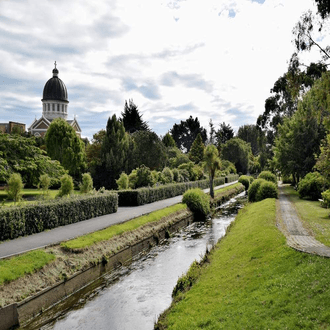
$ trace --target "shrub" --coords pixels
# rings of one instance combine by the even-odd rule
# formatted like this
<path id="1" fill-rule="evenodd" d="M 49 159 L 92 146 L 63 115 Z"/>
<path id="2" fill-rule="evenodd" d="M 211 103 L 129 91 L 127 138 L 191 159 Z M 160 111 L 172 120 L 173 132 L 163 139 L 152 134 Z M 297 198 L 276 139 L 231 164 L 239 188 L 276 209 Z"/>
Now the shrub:
<path id="1" fill-rule="evenodd" d="M 263 179 L 274 183 L 277 184 L 277 180 L 276 175 L 272 173 L 269 171 L 262 171 L 259 175 L 258 177 L 259 179 Z"/>
<path id="2" fill-rule="evenodd" d="M 323 200 L 322 203 L 322 207 L 329 208 L 330 206 L 330 190 L 327 190 L 322 193 L 321 194 Z"/>
<path id="3" fill-rule="evenodd" d="M 267 198 L 278 198 L 278 194 L 277 185 L 274 183 L 269 181 L 265 181 L 261 183 L 257 191 L 256 198 L 257 201 L 260 201 Z"/>
<path id="4" fill-rule="evenodd" d="M 183 182 L 184 180 L 183 176 L 182 176 L 177 168 L 176 168 L 172 170 L 173 176 L 173 180 L 176 182 Z"/>
<path id="5" fill-rule="evenodd" d="M 129 177 L 129 188 L 134 189 L 135 189 L 137 180 L 137 170 L 135 169 L 129 174 L 128 179 Z"/>
<path id="6" fill-rule="evenodd" d="M 80 188 L 80 192 L 83 193 L 89 193 L 93 188 L 93 181 L 91 175 L 88 173 L 84 173 L 82 176 L 82 182 L 79 186 Z"/>
<path id="7" fill-rule="evenodd" d="M 47 194 L 49 187 L 51 183 L 51 178 L 47 175 L 49 174 L 44 174 L 40 176 L 39 181 L 39 187 L 42 189 L 43 193 L 43 194 Z"/>
<path id="8" fill-rule="evenodd" d="M 257 193 L 259 188 L 262 183 L 266 181 L 267 180 L 261 179 L 257 179 L 253 181 L 252 184 L 250 184 L 248 191 L 248 198 L 249 202 L 256 202 L 257 200 Z"/>
<path id="9" fill-rule="evenodd" d="M 196 188 L 198 189 L 191 189 L 185 192 L 183 196 L 182 202 L 185 203 L 194 214 L 194 216 L 198 219 L 205 219 L 206 217 L 210 212 L 210 201 L 209 196 L 202 191 L 203 190 Z"/>
<path id="10" fill-rule="evenodd" d="M 298 193 L 300 198 L 307 198 L 313 200 L 317 200 L 322 197 L 321 196 L 321 192 L 325 190 L 326 182 L 325 178 L 318 172 L 312 172 L 314 173 L 309 173 L 299 182 L 298 187 Z"/>
<path id="11" fill-rule="evenodd" d="M 144 165 L 141 165 L 140 167 L 136 169 L 136 173 L 137 177 L 135 186 L 136 188 L 149 186 L 153 186 L 154 184 L 153 177 L 149 168 Z"/>
<path id="12" fill-rule="evenodd" d="M 239 175 L 237 174 L 228 174 L 225 178 L 225 182 L 228 183 L 235 181 L 239 179 Z"/>
<path id="13" fill-rule="evenodd" d="M 250 185 L 250 177 L 246 175 L 242 175 L 239 179 L 238 181 L 244 185 L 246 191 L 247 191 Z"/>
<path id="14" fill-rule="evenodd" d="M 18 202 L 21 198 L 22 197 L 22 193 L 21 192 L 24 186 L 21 175 L 18 173 L 15 173 L 11 174 L 7 182 L 6 192 L 9 199 L 11 199 L 15 202 L 14 203 Z"/>
<path id="15" fill-rule="evenodd" d="M 117 184 L 119 190 L 124 190 L 129 188 L 129 179 L 128 175 L 124 172 L 122 172 L 118 180 L 116 180 L 116 184 Z"/>
<path id="16" fill-rule="evenodd" d="M 74 186 L 73 184 L 73 180 L 71 176 L 67 174 L 66 174 L 62 176 L 61 181 L 61 186 L 59 190 L 58 197 L 62 197 L 68 195 L 70 195 L 73 191 Z"/>
<path id="17" fill-rule="evenodd" d="M 174 182 L 173 181 L 173 174 L 170 168 L 166 167 L 165 167 L 162 172 L 162 183 L 166 184 Z"/>

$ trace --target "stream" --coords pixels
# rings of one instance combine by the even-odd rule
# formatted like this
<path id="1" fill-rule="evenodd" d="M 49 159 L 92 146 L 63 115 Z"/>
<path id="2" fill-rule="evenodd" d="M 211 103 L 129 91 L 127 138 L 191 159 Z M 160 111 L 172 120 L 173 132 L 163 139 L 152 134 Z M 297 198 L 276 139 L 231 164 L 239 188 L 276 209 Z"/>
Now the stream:
<path id="1" fill-rule="evenodd" d="M 159 315 L 170 306 L 172 300 L 171 293 L 179 277 L 186 273 L 193 261 L 202 259 L 207 249 L 210 250 L 213 245 L 224 236 L 227 228 L 235 218 L 239 208 L 244 204 L 245 191 L 220 207 L 218 213 L 213 219 L 206 222 L 196 222 L 180 231 L 159 245 L 152 248 L 149 252 L 133 262 L 128 266 L 106 275 L 91 285 L 75 294 L 64 302 L 55 306 L 35 319 L 23 329 L 62 330 L 76 329 L 83 330 L 97 329 L 126 330 L 152 330 Z"/>

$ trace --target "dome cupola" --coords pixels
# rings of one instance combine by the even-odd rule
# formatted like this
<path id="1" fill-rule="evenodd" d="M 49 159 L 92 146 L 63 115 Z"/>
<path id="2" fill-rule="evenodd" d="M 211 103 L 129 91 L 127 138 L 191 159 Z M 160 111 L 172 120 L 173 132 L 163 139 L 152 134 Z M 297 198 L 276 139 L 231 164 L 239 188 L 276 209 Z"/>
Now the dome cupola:
<path id="1" fill-rule="evenodd" d="M 59 71 L 56 66 L 56 60 L 55 63 L 55 67 L 52 72 L 54 76 L 48 80 L 44 86 L 42 103 L 43 101 L 43 114 L 47 119 L 51 120 L 58 117 L 67 118 L 68 96 L 67 89 L 63 81 L 58 77 Z"/>

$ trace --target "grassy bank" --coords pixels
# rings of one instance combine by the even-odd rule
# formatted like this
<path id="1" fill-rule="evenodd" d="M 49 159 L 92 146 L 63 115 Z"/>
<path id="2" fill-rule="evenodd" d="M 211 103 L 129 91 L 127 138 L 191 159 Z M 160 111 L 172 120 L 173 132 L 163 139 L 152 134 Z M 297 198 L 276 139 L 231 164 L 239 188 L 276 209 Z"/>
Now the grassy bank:
<path id="1" fill-rule="evenodd" d="M 275 200 L 268 199 L 261 202 L 248 205 L 240 212 L 226 237 L 220 241 L 209 257 L 210 262 L 202 266 L 194 265 L 193 273 L 197 274 L 196 282 L 189 291 L 183 293 L 179 291 L 169 311 L 162 315 L 155 329 L 295 329 L 299 328 L 318 329 L 330 328 L 330 287 L 328 276 L 330 269 L 330 260 L 319 257 L 298 252 L 286 246 L 285 239 L 281 232 L 276 228 L 276 213 Z M 189 279 L 183 279 L 183 283 L 189 283 Z M 188 276 L 193 278 L 194 274 Z"/>
<path id="2" fill-rule="evenodd" d="M 294 205 L 305 228 L 309 229 L 313 234 L 314 237 L 325 245 L 330 246 L 330 210 L 328 209 L 322 208 L 319 201 L 312 201 L 301 199 L 299 197 L 298 192 L 294 190 L 292 186 L 286 185 L 282 188 L 287 196 L 288 195 L 290 200 Z"/>

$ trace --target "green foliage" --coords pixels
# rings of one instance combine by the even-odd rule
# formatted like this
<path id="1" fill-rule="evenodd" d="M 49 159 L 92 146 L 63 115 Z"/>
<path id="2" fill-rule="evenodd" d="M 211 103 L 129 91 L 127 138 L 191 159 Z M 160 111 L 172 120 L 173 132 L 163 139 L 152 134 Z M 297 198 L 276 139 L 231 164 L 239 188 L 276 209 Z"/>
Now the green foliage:
<path id="1" fill-rule="evenodd" d="M 250 185 L 248 191 L 248 198 L 249 202 L 256 202 L 257 200 L 257 195 L 259 188 L 263 182 L 266 182 L 266 180 L 262 179 L 255 179 Z"/>
<path id="2" fill-rule="evenodd" d="M 73 127 L 62 118 L 55 118 L 51 123 L 46 133 L 45 138 L 46 147 L 48 155 L 54 160 L 58 160 L 65 169 L 68 170 L 69 174 L 78 180 L 87 167 L 85 148 L 84 142 L 78 137 Z"/>
<path id="3" fill-rule="evenodd" d="M 330 190 L 327 190 L 321 193 L 321 195 L 323 200 L 322 202 L 322 206 L 328 208 L 330 207 Z"/>
<path id="4" fill-rule="evenodd" d="M 45 151 L 40 149 L 37 145 L 34 137 L 29 138 L 18 135 L 0 134 L 0 182 L 6 182 L 12 173 L 20 173 L 23 181 L 26 187 L 38 186 L 40 174 L 48 174 L 51 178 L 51 186 L 55 186 L 59 184 L 60 177 L 66 173 L 64 169 L 58 161 L 52 161 L 50 157 L 47 156 Z"/>
<path id="5" fill-rule="evenodd" d="M 47 175 L 49 174 L 45 174 L 41 175 L 39 180 L 40 182 L 39 181 L 39 186 L 42 190 L 44 195 L 46 195 L 48 194 L 48 190 L 51 183 L 51 180 L 49 176 Z"/>
<path id="6" fill-rule="evenodd" d="M 86 150 L 87 168 L 92 171 L 93 170 L 98 166 L 102 166 L 102 153 L 101 155 L 102 144 L 106 134 L 106 131 L 103 129 L 98 132 L 94 134 L 91 143 L 86 146 Z"/>
<path id="7" fill-rule="evenodd" d="M 217 148 L 213 145 L 209 145 L 205 148 L 204 153 L 204 166 L 208 173 L 210 182 L 210 195 L 213 199 L 214 197 L 214 190 L 213 183 L 216 171 L 217 170 L 221 168 L 221 162 L 219 156 L 219 154 Z"/>
<path id="8" fill-rule="evenodd" d="M 126 99 L 125 101 L 124 112 L 121 113 L 122 117 L 122 121 L 125 128 L 126 132 L 130 133 L 130 134 L 141 130 L 148 131 L 149 129 L 147 122 L 143 121 L 142 119 L 142 115 L 140 115 L 138 108 L 135 104 L 132 99 L 129 99 L 129 103 L 128 105 Z"/>
<path id="9" fill-rule="evenodd" d="M 179 149 L 175 147 L 176 148 L 169 148 L 167 152 L 169 160 L 170 167 L 173 168 L 178 168 L 180 165 L 191 162 L 188 156 L 188 155 L 182 153 Z"/>
<path id="10" fill-rule="evenodd" d="M 0 285 L 10 282 L 27 274 L 31 274 L 37 270 L 41 268 L 55 259 L 55 255 L 47 253 L 42 250 L 36 250 L 8 259 L 4 259 L 0 260 Z"/>
<path id="11" fill-rule="evenodd" d="M 216 144 L 220 150 L 221 148 L 222 150 L 222 145 L 234 137 L 234 131 L 230 125 L 231 124 L 227 124 L 227 126 L 224 121 L 222 124 L 219 124 L 219 128 L 215 133 Z"/>
<path id="12" fill-rule="evenodd" d="M 243 175 L 239 177 L 238 181 L 244 185 L 246 191 L 247 191 L 250 185 L 250 179 L 251 177 L 249 176 Z"/>
<path id="13" fill-rule="evenodd" d="M 186 204 L 193 213 L 197 220 L 198 219 L 205 219 L 206 217 L 210 212 L 210 203 L 209 196 L 206 194 L 200 189 L 191 189 L 187 191 L 186 191 L 183 196 L 182 202 Z"/>
<path id="14" fill-rule="evenodd" d="M 191 115 L 187 120 L 179 122 L 181 124 L 174 124 L 170 132 L 172 136 L 175 141 L 177 146 L 180 150 L 185 152 L 189 152 L 192 144 L 196 138 L 198 134 L 201 134 L 202 140 L 204 144 L 207 139 L 207 134 L 206 129 L 200 126 L 200 123 L 197 117 L 194 120 Z"/>
<path id="15" fill-rule="evenodd" d="M 324 177 L 318 172 L 312 172 L 314 173 L 309 173 L 299 182 L 298 186 L 298 190 L 297 190 L 300 198 L 305 198 L 313 200 L 317 200 L 321 198 L 321 194 L 325 189 L 326 185 L 326 181 Z"/>
<path id="16" fill-rule="evenodd" d="M 262 179 L 275 183 L 277 186 L 277 180 L 276 175 L 272 173 L 269 171 L 263 171 L 259 174 L 258 178 L 260 179 Z"/>
<path id="17" fill-rule="evenodd" d="M 200 133 L 199 132 L 196 138 L 192 144 L 189 153 L 189 159 L 196 164 L 202 161 L 203 159 L 205 146 L 203 142 L 202 137 Z"/>
<path id="18" fill-rule="evenodd" d="M 111 117 L 109 117 L 106 128 L 106 133 L 103 141 L 101 150 L 102 166 L 96 169 L 97 171 L 97 176 L 93 178 L 95 182 L 95 178 L 96 178 L 98 182 L 97 186 L 103 185 L 108 189 L 113 189 L 117 187 L 115 180 L 119 178 L 120 174 L 124 171 L 127 172 L 128 166 L 128 155 L 130 144 L 130 139 L 128 133 L 125 132 L 124 126 L 122 122 L 116 118 L 116 114 Z"/>
<path id="19" fill-rule="evenodd" d="M 129 177 L 129 188 L 134 189 L 136 188 L 137 178 L 137 170 L 135 169 L 136 170 L 131 170 L 133 171 L 129 174 L 128 179 Z"/>
<path id="20" fill-rule="evenodd" d="M 226 176 L 225 179 L 225 183 L 229 183 L 235 181 L 237 181 L 239 179 L 239 175 L 237 174 L 230 174 Z"/>
<path id="21" fill-rule="evenodd" d="M 263 182 L 262 182 L 257 191 L 256 198 L 257 201 L 260 201 L 264 199 L 271 198 L 278 198 L 278 192 L 277 185 L 274 183 L 270 181 L 265 181 Z"/>
<path id="22" fill-rule="evenodd" d="M 83 193 L 89 193 L 93 188 L 93 180 L 90 174 L 91 173 L 84 173 L 82 177 L 82 182 L 79 187 L 80 187 L 80 192 Z"/>
<path id="23" fill-rule="evenodd" d="M 240 126 L 237 133 L 237 137 L 251 145 L 251 150 L 253 155 L 257 155 L 260 153 L 259 144 L 259 140 L 260 134 L 263 134 L 261 130 L 258 129 L 256 125 L 255 125 L 249 124 L 251 125 L 246 125 Z"/>
<path id="24" fill-rule="evenodd" d="M 251 153 L 251 148 L 249 144 L 242 140 L 238 138 L 232 138 L 223 145 L 221 150 L 222 156 L 223 159 L 228 160 L 234 164 L 238 172 L 241 173 L 246 174 L 249 168 L 249 157 Z"/>
<path id="25" fill-rule="evenodd" d="M 231 174 L 235 174 L 237 173 L 235 165 L 231 162 L 227 160 L 222 160 L 221 162 L 221 166 L 220 170 L 226 175 Z"/>
<path id="26" fill-rule="evenodd" d="M 184 180 L 183 176 L 182 175 L 178 169 L 176 168 L 175 167 L 172 171 L 173 175 L 173 180 L 176 182 L 183 182 Z"/>
<path id="27" fill-rule="evenodd" d="M 162 141 L 165 146 L 165 147 L 170 148 L 176 147 L 176 145 L 175 141 L 170 133 L 166 133 L 166 134 L 162 139 Z"/>
<path id="28" fill-rule="evenodd" d="M 330 134 L 327 134 L 326 138 L 322 141 L 320 148 L 320 154 L 316 162 L 315 168 L 320 171 L 320 172 L 324 177 L 327 181 L 329 185 L 330 183 Z"/>
<path id="29" fill-rule="evenodd" d="M 167 184 L 172 183 L 174 178 L 173 173 L 170 168 L 166 167 L 165 167 L 162 172 L 163 184 Z"/>
<path id="30" fill-rule="evenodd" d="M 99 216 L 116 212 L 118 205 L 118 195 L 115 193 L 105 192 L 91 195 L 72 196 L 69 198 L 64 198 L 39 202 L 35 204 L 28 204 L 17 207 L 5 207 L 0 209 L 0 241 L 16 238 L 20 236 L 29 235 L 46 230 L 73 223 Z"/>
<path id="31" fill-rule="evenodd" d="M 129 179 L 128 175 L 124 172 L 122 172 L 118 180 L 116 180 L 117 185 L 119 190 L 124 190 L 129 188 Z"/>
<path id="32" fill-rule="evenodd" d="M 58 197 L 61 197 L 71 195 L 74 189 L 73 180 L 71 176 L 67 174 L 65 174 L 61 179 L 61 186 L 59 190 Z"/>
<path id="33" fill-rule="evenodd" d="M 11 174 L 7 182 L 6 191 L 8 198 L 14 200 L 15 203 L 21 200 L 22 194 L 22 190 L 24 186 L 21 176 L 19 173 L 14 173 L 12 174 Z"/>
<path id="34" fill-rule="evenodd" d="M 154 182 L 153 177 L 149 168 L 144 165 L 141 165 L 140 167 L 136 169 L 136 177 L 135 188 L 137 188 L 149 186 L 153 186 L 154 184 Z"/>

